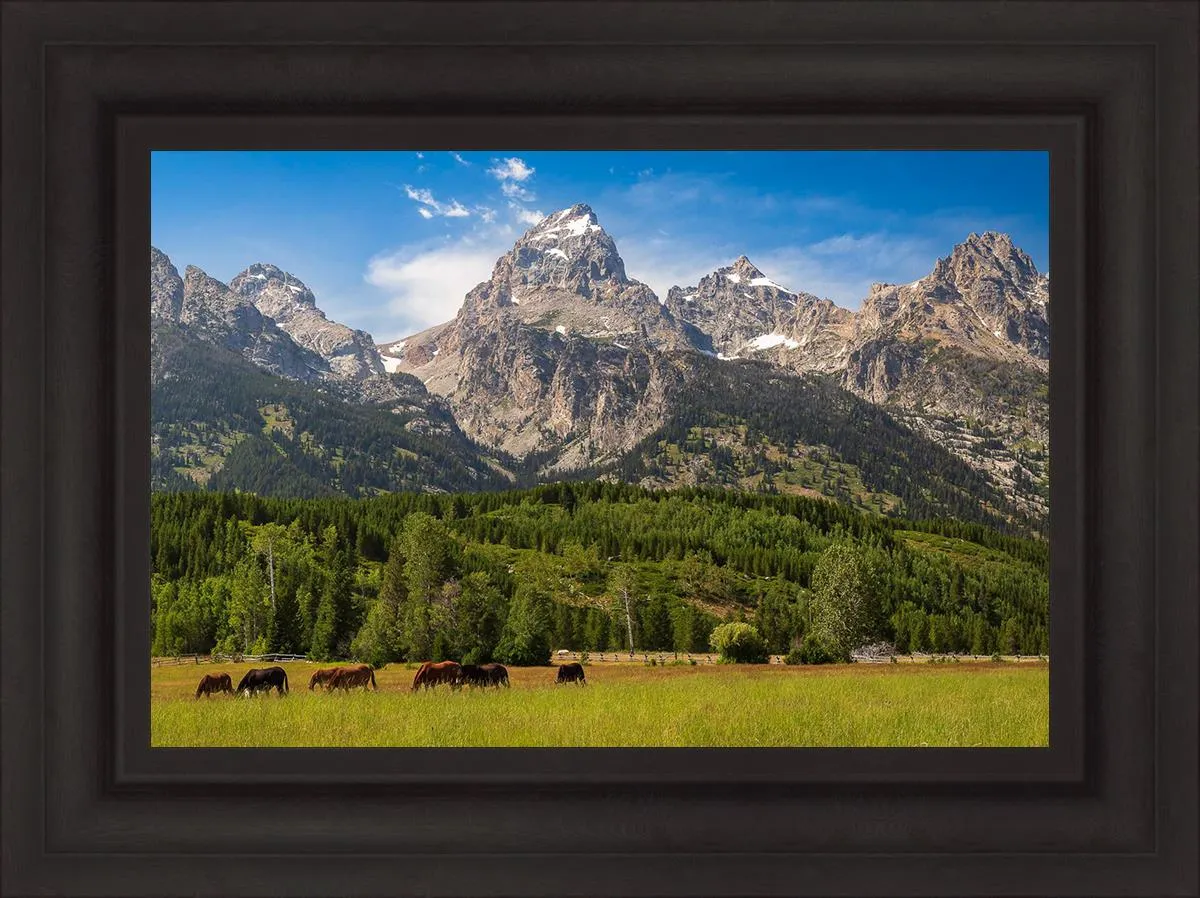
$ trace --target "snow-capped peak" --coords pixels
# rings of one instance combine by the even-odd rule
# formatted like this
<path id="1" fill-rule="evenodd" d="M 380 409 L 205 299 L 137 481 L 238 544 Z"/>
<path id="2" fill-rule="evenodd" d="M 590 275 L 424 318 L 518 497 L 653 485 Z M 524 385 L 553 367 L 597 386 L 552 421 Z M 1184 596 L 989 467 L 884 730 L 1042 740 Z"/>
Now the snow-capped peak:
<path id="1" fill-rule="evenodd" d="M 533 227 L 527 236 L 530 241 L 558 241 L 563 239 L 579 237 L 603 231 L 592 209 L 585 204 L 578 204 L 549 215 Z"/>

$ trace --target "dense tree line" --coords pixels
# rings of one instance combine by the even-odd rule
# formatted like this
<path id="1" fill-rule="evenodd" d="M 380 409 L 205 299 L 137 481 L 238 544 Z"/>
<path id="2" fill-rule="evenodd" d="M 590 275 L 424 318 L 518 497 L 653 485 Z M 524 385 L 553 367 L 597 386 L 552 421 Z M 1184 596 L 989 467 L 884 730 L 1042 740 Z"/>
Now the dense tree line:
<path id="1" fill-rule="evenodd" d="M 1003 534 L 977 524 L 941 520 L 912 522 L 866 514 L 823 500 L 706 489 L 654 492 L 624 483 L 559 483 L 503 493 L 394 494 L 359 500 L 266 498 L 244 493 L 157 493 L 152 497 L 153 652 L 304 652 L 321 659 L 354 657 L 378 664 L 403 658 L 545 663 L 553 649 L 707 651 L 712 628 L 723 622 L 750 622 L 772 653 L 787 653 L 830 626 L 824 600 L 846 602 L 849 573 L 865 596 L 863 635 L 893 640 L 900 651 L 1043 652 L 1048 650 L 1048 557 L 1046 543 Z"/>

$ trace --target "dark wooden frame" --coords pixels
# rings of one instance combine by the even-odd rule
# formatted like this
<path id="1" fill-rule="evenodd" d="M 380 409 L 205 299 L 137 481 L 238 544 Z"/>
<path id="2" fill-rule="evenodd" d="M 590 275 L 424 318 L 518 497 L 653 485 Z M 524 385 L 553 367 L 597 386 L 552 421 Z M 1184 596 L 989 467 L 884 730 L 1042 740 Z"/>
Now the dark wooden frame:
<path id="1" fill-rule="evenodd" d="M 1197 9 L 1193 4 L 1095 3 L 55 3 L 3 3 L 2 499 L 3 894 L 126 895 L 901 895 L 1197 895 L 1198 551 Z M 146 746 L 147 473 L 148 469 L 147 147 L 327 147 L 932 146 L 1049 148 L 1052 152 L 1052 491 L 1052 738 L 1049 750 L 150 751 Z"/>

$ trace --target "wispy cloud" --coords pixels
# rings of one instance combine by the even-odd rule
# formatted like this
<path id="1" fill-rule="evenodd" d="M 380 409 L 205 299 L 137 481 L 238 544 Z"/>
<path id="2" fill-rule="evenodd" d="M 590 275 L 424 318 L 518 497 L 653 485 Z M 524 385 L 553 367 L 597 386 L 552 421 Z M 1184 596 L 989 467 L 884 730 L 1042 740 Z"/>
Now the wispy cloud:
<path id="1" fill-rule="evenodd" d="M 369 260 L 364 278 L 367 283 L 385 292 L 387 296 L 385 320 L 376 326 L 380 341 L 401 337 L 449 320 L 457 314 L 466 294 L 479 283 L 488 279 L 496 260 L 510 248 L 513 238 L 511 228 L 495 227 L 482 234 L 472 235 L 438 245 L 427 245 L 420 248 L 406 247 L 396 251 L 382 253 Z"/>
<path id="2" fill-rule="evenodd" d="M 454 160 L 458 163 L 464 166 L 469 167 L 473 164 L 465 159 L 457 152 L 452 152 L 451 154 Z"/>
<path id="3" fill-rule="evenodd" d="M 538 224 L 546 215 L 542 211 L 528 209 L 515 202 L 509 202 L 509 208 L 513 211 L 515 220 L 520 223 L 530 225 Z"/>
<path id="4" fill-rule="evenodd" d="M 509 157 L 502 159 L 492 159 L 492 166 L 487 172 L 501 182 L 508 181 L 525 182 L 535 173 L 536 169 L 528 165 L 518 157 Z"/>
<path id="5" fill-rule="evenodd" d="M 508 198 L 525 202 L 531 202 L 536 200 L 536 194 L 532 191 L 528 190 L 518 183 L 510 181 L 505 181 L 501 183 L 501 191 L 504 196 Z"/>
<path id="6" fill-rule="evenodd" d="M 499 182 L 501 192 L 508 201 L 508 205 L 514 216 L 516 222 L 524 224 L 533 224 L 545 217 L 541 211 L 533 210 L 522 204 L 534 202 L 538 197 L 529 184 L 537 170 L 518 157 L 492 158 L 492 165 L 486 172 Z"/>
<path id="7" fill-rule="evenodd" d="M 425 188 L 415 188 L 409 185 L 405 185 L 404 190 L 408 198 L 420 204 L 417 211 L 423 218 L 444 217 L 454 218 L 471 216 L 470 210 L 454 199 L 447 203 L 438 202 L 430 190 Z"/>

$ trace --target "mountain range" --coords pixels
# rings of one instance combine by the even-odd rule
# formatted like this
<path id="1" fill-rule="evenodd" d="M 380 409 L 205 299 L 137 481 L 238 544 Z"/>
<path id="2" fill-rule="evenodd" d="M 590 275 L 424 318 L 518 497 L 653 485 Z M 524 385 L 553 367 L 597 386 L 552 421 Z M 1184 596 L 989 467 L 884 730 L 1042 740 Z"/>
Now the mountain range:
<path id="1" fill-rule="evenodd" d="M 1008 529 L 1044 533 L 1048 510 L 1049 280 L 1005 234 L 970 234 L 915 283 L 874 285 L 856 312 L 776 282 L 745 256 L 661 298 L 627 273 L 616 244 L 586 204 L 557 211 L 532 226 L 495 264 L 490 278 L 470 290 L 452 321 L 379 345 L 370 335 L 327 319 L 307 285 L 271 264 L 255 263 L 225 285 L 192 266 L 181 276 L 166 255 L 151 249 L 154 487 L 169 489 L 206 486 L 299 495 L 407 490 L 475 490 L 567 478 L 625 479 L 651 486 L 723 485 L 734 489 L 823 495 L 859 507 L 912 517 L 954 516 Z"/>

